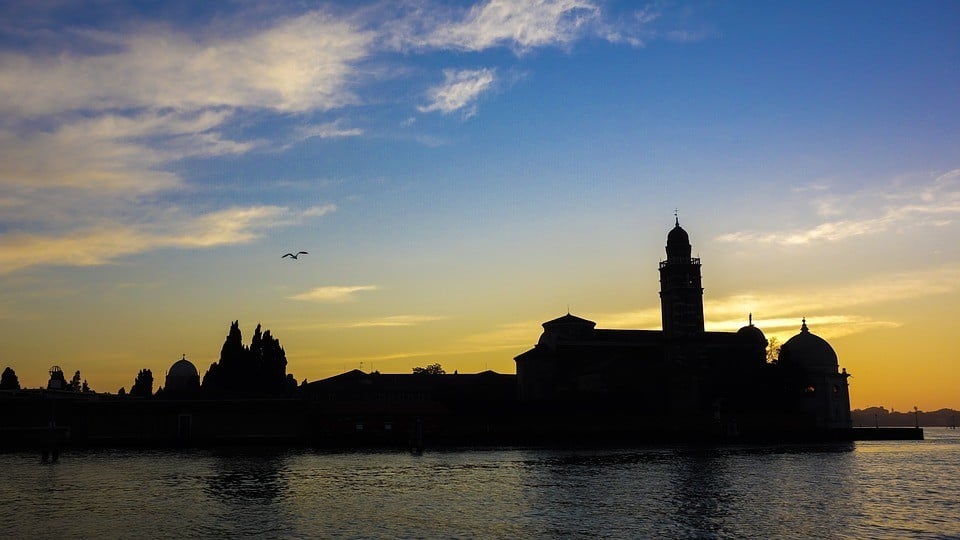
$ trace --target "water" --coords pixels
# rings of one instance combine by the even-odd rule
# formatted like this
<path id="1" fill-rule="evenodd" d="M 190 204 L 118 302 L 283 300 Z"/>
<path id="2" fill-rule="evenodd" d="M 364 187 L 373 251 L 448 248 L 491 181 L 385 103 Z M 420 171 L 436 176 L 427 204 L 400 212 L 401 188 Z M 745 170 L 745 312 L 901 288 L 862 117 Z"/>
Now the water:
<path id="1" fill-rule="evenodd" d="M 428 452 L 420 457 L 403 453 L 324 453 L 311 450 L 222 450 L 170 451 L 94 450 L 65 453 L 57 465 L 39 465 L 39 454 L 0 453 L 1 538 L 551 538 L 560 537 L 655 538 L 960 538 L 960 432 L 928 427 L 926 441 L 876 441 L 843 445 L 721 448 L 657 447 L 611 450 L 540 450 L 510 449 Z"/>

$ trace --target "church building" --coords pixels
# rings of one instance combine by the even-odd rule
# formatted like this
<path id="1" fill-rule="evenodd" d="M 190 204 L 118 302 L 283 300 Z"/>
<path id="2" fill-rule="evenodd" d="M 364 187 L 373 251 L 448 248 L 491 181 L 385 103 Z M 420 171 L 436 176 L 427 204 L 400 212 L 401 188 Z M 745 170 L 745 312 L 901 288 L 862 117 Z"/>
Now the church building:
<path id="1" fill-rule="evenodd" d="M 537 345 L 515 358 L 521 401 L 544 406 L 575 403 L 590 408 L 644 416 L 650 424 L 685 430 L 710 430 L 733 434 L 770 432 L 779 429 L 796 431 L 848 429 L 851 425 L 847 371 L 839 372 L 837 355 L 828 342 L 812 333 L 803 320 L 799 333 L 784 343 L 776 360 L 767 362 L 767 339 L 749 315 L 749 323 L 735 332 L 705 331 L 700 259 L 691 256 L 690 238 L 678 221 L 667 236 L 666 259 L 659 263 L 662 330 L 625 330 L 596 328 L 596 323 L 568 313 L 545 323 Z"/>

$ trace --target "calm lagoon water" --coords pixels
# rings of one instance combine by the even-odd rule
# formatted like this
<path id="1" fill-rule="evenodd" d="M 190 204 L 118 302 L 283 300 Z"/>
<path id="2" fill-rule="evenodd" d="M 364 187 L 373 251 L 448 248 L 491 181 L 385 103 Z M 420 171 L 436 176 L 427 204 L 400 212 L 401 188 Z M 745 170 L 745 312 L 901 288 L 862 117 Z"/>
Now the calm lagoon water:
<path id="1" fill-rule="evenodd" d="M 960 538 L 960 431 L 928 427 L 926 441 L 860 442 L 845 445 L 698 447 L 648 447 L 595 450 L 501 449 L 427 452 L 418 456 L 402 453 L 325 453 L 312 450 L 238 449 L 180 451 L 88 450 L 65 453 L 58 464 L 40 465 L 38 453 L 1 453 L 0 538 L 543 538 L 567 537 L 634 538 Z"/>

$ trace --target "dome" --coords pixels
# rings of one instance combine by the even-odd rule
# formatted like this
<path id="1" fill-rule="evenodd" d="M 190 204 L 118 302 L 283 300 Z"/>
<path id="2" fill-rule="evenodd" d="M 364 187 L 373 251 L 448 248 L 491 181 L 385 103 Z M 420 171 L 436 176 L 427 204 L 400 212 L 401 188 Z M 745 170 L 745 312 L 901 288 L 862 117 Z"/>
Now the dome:
<path id="1" fill-rule="evenodd" d="M 199 378 L 199 373 L 195 366 L 188 360 L 184 356 L 182 359 L 174 363 L 169 370 L 167 376 L 170 377 L 182 377 Z"/>
<path id="2" fill-rule="evenodd" d="M 692 250 L 687 232 L 680 226 L 677 218 L 675 226 L 668 234 L 667 239 L 666 251 L 669 260 L 680 259 L 689 259 L 691 255 Z"/>
<path id="3" fill-rule="evenodd" d="M 800 333 L 792 337 L 781 346 L 779 356 L 779 362 L 780 366 L 798 368 L 808 372 L 823 373 L 837 373 L 839 365 L 836 353 L 827 341 L 812 333 L 808 329 L 804 319 Z"/>
<path id="4" fill-rule="evenodd" d="M 681 227 L 680 227 L 677 220 L 675 227 L 668 233 L 667 240 L 667 245 L 669 246 L 676 245 L 681 246 L 689 244 L 689 237 L 687 232 Z"/>
<path id="5" fill-rule="evenodd" d="M 768 342 L 763 332 L 757 327 L 751 324 L 739 329 L 737 333 L 738 336 L 752 344 L 756 344 L 766 348 Z"/>
<path id="6" fill-rule="evenodd" d="M 200 380 L 199 373 L 195 366 L 188 360 L 184 357 L 172 365 L 168 372 L 165 380 L 164 391 L 165 395 L 176 396 L 189 396 L 198 392 L 200 387 Z"/>

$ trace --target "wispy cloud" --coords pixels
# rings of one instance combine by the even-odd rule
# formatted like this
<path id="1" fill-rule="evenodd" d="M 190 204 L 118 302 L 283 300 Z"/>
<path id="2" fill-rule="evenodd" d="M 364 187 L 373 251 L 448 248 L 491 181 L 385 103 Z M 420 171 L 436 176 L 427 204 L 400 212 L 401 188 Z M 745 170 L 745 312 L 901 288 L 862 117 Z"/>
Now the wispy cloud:
<path id="1" fill-rule="evenodd" d="M 338 120 L 336 121 L 302 127 L 297 130 L 297 139 L 301 141 L 313 138 L 328 139 L 335 138 L 354 137 L 363 135 L 364 131 L 359 128 L 346 128 L 342 126 L 342 122 Z"/>
<path id="2" fill-rule="evenodd" d="M 733 331 L 747 324 L 747 315 L 753 313 L 754 323 L 770 336 L 775 335 L 783 339 L 797 333 L 801 318 L 806 317 L 809 325 L 824 337 L 837 337 L 876 328 L 898 326 L 900 322 L 893 320 L 881 320 L 860 314 L 863 307 L 949 293 L 960 289 L 960 265 L 946 265 L 936 268 L 911 272 L 881 274 L 857 281 L 819 289 L 814 296 L 805 291 L 752 291 L 720 298 L 705 298 L 705 324 L 709 330 Z M 635 311 L 592 315 L 603 328 L 625 328 L 658 329 L 662 325 L 659 306 Z"/>
<path id="3" fill-rule="evenodd" d="M 411 315 L 397 315 L 350 321 L 328 321 L 303 324 L 295 323 L 287 326 L 294 329 L 315 331 L 320 330 L 357 329 L 366 328 L 383 328 L 410 327 L 445 320 L 449 317 L 434 315 Z M 320 292 L 317 296 L 324 297 L 336 297 L 338 300 L 318 300 L 314 298 L 304 298 L 290 297 L 298 299 L 328 302 L 342 302 L 353 299 L 351 295 L 355 292 L 359 292 L 360 288 L 356 287 L 323 287 L 324 291 Z M 299 296 L 312 295 L 318 290 L 314 290 Z M 371 290 L 375 290 L 376 286 L 369 286 Z M 355 289 L 348 292 L 344 289 Z"/>
<path id="4" fill-rule="evenodd" d="M 8 53 L 0 56 L 4 69 L 0 75 L 0 110 L 8 115 L 39 116 L 77 110 L 113 110 L 129 108 L 170 108 L 180 110 L 195 110 L 218 106 L 263 108 L 289 111 L 326 110 L 356 101 L 348 86 L 352 64 L 368 54 L 374 35 L 320 12 L 309 12 L 297 17 L 268 23 L 264 30 L 237 37 L 187 33 L 167 28 L 145 27 L 129 34 L 90 34 L 91 38 L 110 45 L 106 52 L 87 54 L 68 52 L 37 57 Z"/>
<path id="5" fill-rule="evenodd" d="M 188 214 L 178 209 L 167 210 L 142 221 L 130 222 L 107 220 L 75 227 L 70 230 L 40 233 L 14 232 L 0 235 L 0 275 L 39 265 L 66 266 L 92 266 L 112 263 L 122 257 L 163 248 L 196 249 L 251 242 L 261 237 L 266 230 L 295 224 L 307 217 L 322 215 L 311 210 L 298 211 L 276 206 L 253 206 L 222 209 L 199 216 Z"/>
<path id="6" fill-rule="evenodd" d="M 787 245 L 806 245 L 822 242 L 833 242 L 880 233 L 898 228 L 910 228 L 948 225 L 960 214 L 960 169 L 955 169 L 930 180 L 890 186 L 880 190 L 872 189 L 844 196 L 826 197 L 811 202 L 821 217 L 850 216 L 846 219 L 822 222 L 807 228 L 771 232 L 749 231 L 740 231 L 724 234 L 718 237 L 720 242 L 739 243 L 743 242 Z"/>
<path id="7" fill-rule="evenodd" d="M 895 328 L 900 326 L 899 322 L 882 320 L 860 315 L 827 315 L 823 316 L 813 316 L 805 318 L 807 326 L 819 336 L 831 339 L 883 328 Z M 801 319 L 794 317 L 785 317 L 781 318 L 770 318 L 754 319 L 754 324 L 762 330 L 768 339 L 775 338 L 782 343 L 799 332 L 802 323 Z M 742 319 L 712 320 L 708 321 L 709 329 L 715 331 L 736 331 L 747 323 Z"/>
<path id="8" fill-rule="evenodd" d="M 482 345 L 486 350 L 504 348 L 522 348 L 536 343 L 542 331 L 542 321 L 525 321 L 499 325 L 492 329 L 466 336 L 463 341 L 474 346 Z"/>
<path id="9" fill-rule="evenodd" d="M 375 285 L 359 285 L 357 286 L 325 286 L 316 288 L 306 292 L 289 297 L 289 299 L 307 301 L 326 303 L 339 303 L 351 301 L 356 298 L 356 293 L 376 290 L 379 288 Z"/>
<path id="10" fill-rule="evenodd" d="M 56 10 L 41 6 L 31 11 L 26 28 L 7 28 L 20 48 L 0 46 L 0 245 L 15 248 L 16 256 L 4 256 L 0 273 L 42 264 L 102 264 L 142 250 L 173 246 L 209 247 L 257 239 L 270 219 L 252 219 L 231 225 L 209 217 L 239 210 L 199 208 L 208 218 L 194 218 L 170 202 L 199 187 L 177 165 L 186 160 L 240 155 L 263 149 L 284 149 L 308 139 L 333 139 L 364 136 L 367 131 L 344 120 L 317 120 L 349 106 L 368 103 L 364 83 L 373 79 L 369 63 L 399 49 L 417 52 L 440 50 L 478 51 L 507 46 L 521 56 L 534 48 L 568 45 L 587 36 L 601 36 L 608 29 L 601 3 L 590 0 L 539 0 L 532 2 L 486 0 L 464 8 L 432 2 L 307 11 L 277 16 L 278 8 L 224 10 L 221 18 L 200 25 L 179 27 L 175 21 L 120 20 L 101 27 L 72 27 L 54 19 Z M 500 82 L 494 68 L 444 70 L 442 83 L 428 89 L 418 110 L 469 117 L 476 113 L 478 100 Z M 308 123 L 277 143 L 259 139 L 244 140 L 244 134 L 264 118 Z M 334 211 L 334 206 L 318 206 L 292 218 L 295 211 L 284 212 L 284 219 L 315 217 Z M 428 145 L 444 144 L 446 140 L 415 133 L 414 138 Z M 194 227 L 197 237 L 189 242 L 180 231 Z M 650 22 L 642 17 L 630 22 L 635 25 Z M 58 28 L 50 40 L 49 27 Z"/>
<path id="11" fill-rule="evenodd" d="M 446 9 L 439 5 L 410 4 L 396 18 L 383 26 L 382 41 L 388 46 L 400 49 L 455 49 L 469 51 L 479 51 L 494 47 L 504 46 L 512 49 L 520 55 L 534 48 L 567 44 L 580 37 L 584 28 L 600 16 L 600 8 L 596 3 L 586 0 L 540 0 L 533 2 L 518 2 L 510 0 L 488 0 L 463 10 Z"/>
<path id="12" fill-rule="evenodd" d="M 333 212 L 337 210 L 337 206 L 333 204 L 328 204 L 324 205 L 314 206 L 303 211 L 302 215 L 305 217 L 320 217 Z"/>
<path id="13" fill-rule="evenodd" d="M 648 27 L 651 23 L 660 17 L 659 13 L 649 7 L 632 12 L 627 18 L 612 23 L 608 22 L 602 23 L 600 33 L 604 39 L 613 43 L 626 43 L 635 47 L 643 47 L 648 40 L 656 36 Z M 679 35 L 672 37 L 668 33 L 668 39 L 684 42 L 689 41 L 696 41 L 699 39 L 678 39 Z M 685 37 L 687 33 L 679 30 L 671 33 L 682 33 Z"/>
<path id="14" fill-rule="evenodd" d="M 287 223 L 290 218 L 285 208 L 270 206 L 233 208 L 217 211 L 204 216 L 191 218 L 180 213 L 169 215 L 167 220 L 142 224 L 106 222 L 60 234 L 9 233 L 0 236 L 0 274 L 39 265 L 84 266 L 107 264 L 120 257 L 160 248 L 205 248 L 223 245 L 249 242 L 258 237 L 263 229 Z"/>
<path id="15" fill-rule="evenodd" d="M 425 106 L 417 107 L 420 112 L 430 112 L 437 111 L 446 114 L 466 108 L 466 116 L 472 116 L 475 112 L 475 100 L 484 92 L 491 88 L 495 78 L 495 72 L 491 69 L 479 69 L 475 70 L 444 70 L 444 81 L 441 85 L 431 88 L 428 92 L 430 103 Z"/>
<path id="16" fill-rule="evenodd" d="M 463 20 L 438 27 L 422 38 L 421 45 L 431 47 L 450 47 L 476 51 L 499 45 L 509 45 L 520 53 L 536 47 L 569 43 L 577 37 L 580 30 L 587 22 L 600 16 L 600 8 L 593 2 L 582 0 L 541 0 L 534 2 L 517 2 L 509 0 L 491 0 L 470 8 Z"/>
<path id="17" fill-rule="evenodd" d="M 361 328 L 384 327 L 405 327 L 414 326 L 426 323 L 439 321 L 447 318 L 442 316 L 422 315 L 395 315 L 368 320 L 351 322 L 341 324 L 337 327 L 346 328 Z"/>
<path id="18" fill-rule="evenodd" d="M 237 22 L 186 31 L 152 23 L 119 31 L 65 29 L 73 46 L 56 50 L 55 46 L 0 53 L 0 202 L 2 207 L 0 273 L 45 264 L 89 265 L 109 263 L 122 256 L 164 247 L 212 247 L 257 239 L 265 228 L 292 224 L 303 218 L 321 216 L 336 209 L 332 205 L 318 206 L 301 213 L 286 208 L 259 206 L 183 211 L 163 198 L 192 188 L 170 165 L 186 158 L 205 158 L 246 153 L 266 145 L 261 140 L 239 141 L 225 135 L 226 126 L 248 111 L 259 109 L 282 113 L 326 111 L 359 101 L 350 88 L 359 79 L 355 64 L 369 56 L 374 34 L 318 10 L 296 16 L 262 20 L 257 31 L 234 32 Z M 363 131 L 332 121 L 300 129 L 300 139 L 357 136 Z"/>

